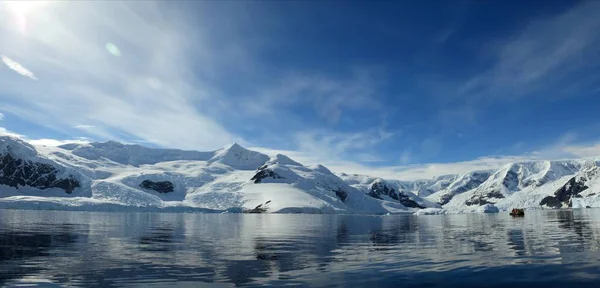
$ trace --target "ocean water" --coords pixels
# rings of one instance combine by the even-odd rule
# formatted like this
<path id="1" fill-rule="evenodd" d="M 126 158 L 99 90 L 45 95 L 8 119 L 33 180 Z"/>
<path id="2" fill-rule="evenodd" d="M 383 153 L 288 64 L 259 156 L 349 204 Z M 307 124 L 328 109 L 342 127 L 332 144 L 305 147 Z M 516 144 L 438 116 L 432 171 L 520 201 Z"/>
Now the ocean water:
<path id="1" fill-rule="evenodd" d="M 17 287 L 30 286 L 53 287 L 225 287 L 248 286 L 351 287 L 600 287 L 600 209 L 528 211 L 526 217 L 514 218 L 505 213 L 426 216 L 361 216 L 313 215 L 120 213 L 0 210 L 0 286 Z"/>

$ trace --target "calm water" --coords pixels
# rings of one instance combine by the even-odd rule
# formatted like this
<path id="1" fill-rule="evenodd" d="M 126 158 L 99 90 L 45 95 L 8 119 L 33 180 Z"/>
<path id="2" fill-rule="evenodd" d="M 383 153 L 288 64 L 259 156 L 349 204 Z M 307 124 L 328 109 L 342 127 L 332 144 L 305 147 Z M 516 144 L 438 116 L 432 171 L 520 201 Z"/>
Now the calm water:
<path id="1" fill-rule="evenodd" d="M 580 287 L 600 287 L 600 208 L 575 211 L 533 211 L 523 218 L 512 218 L 504 213 L 496 215 L 393 216 L 271 215 L 224 215 L 124 213 L 100 213 L 0 210 L 0 286 L 15 286 L 27 283 L 44 286 L 163 287 L 167 286 L 188 287 L 281 285 L 359 287 L 507 287 L 563 287 L 575 283 Z"/>

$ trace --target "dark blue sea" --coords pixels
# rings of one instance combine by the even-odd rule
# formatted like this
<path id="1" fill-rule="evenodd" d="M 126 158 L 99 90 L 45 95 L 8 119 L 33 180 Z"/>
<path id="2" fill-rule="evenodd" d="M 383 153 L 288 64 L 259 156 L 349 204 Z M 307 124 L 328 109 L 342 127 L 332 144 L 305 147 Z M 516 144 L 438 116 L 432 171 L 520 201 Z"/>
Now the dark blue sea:
<path id="1" fill-rule="evenodd" d="M 600 209 L 528 211 L 525 217 L 513 218 L 505 213 L 426 216 L 350 216 L 328 215 L 205 214 L 119 213 L 0 210 L 0 286 L 16 287 L 186 287 L 287 286 L 310 287 L 600 287 Z"/>

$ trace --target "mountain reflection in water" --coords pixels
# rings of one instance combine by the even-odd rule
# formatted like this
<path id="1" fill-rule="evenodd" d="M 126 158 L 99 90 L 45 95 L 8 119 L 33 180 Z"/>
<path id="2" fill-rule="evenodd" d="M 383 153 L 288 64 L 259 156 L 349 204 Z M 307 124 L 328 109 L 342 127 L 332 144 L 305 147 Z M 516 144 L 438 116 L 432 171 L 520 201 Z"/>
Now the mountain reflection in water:
<path id="1" fill-rule="evenodd" d="M 25 283 L 49 287 L 59 286 L 104 287 L 166 287 L 289 285 L 325 287 L 360 287 L 506 287 L 564 287 L 571 284 L 580 287 L 600 287 L 600 209 L 574 210 L 529 211 L 526 217 L 513 218 L 503 214 L 479 214 L 424 216 L 347 216 L 325 215 L 211 214 L 107 213 L 0 210 L 0 286 L 14 286 Z"/>

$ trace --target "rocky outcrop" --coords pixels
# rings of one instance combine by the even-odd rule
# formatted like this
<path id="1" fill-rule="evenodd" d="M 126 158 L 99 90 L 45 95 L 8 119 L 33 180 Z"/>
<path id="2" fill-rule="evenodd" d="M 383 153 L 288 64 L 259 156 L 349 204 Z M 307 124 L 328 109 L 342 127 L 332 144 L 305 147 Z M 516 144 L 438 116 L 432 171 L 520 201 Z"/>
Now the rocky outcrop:
<path id="1" fill-rule="evenodd" d="M 587 189 L 588 189 L 583 180 L 584 179 L 577 180 L 576 177 L 573 177 L 564 185 L 554 193 L 556 198 L 561 202 L 565 203 L 570 201 L 571 197 L 575 196 Z"/>
<path id="2" fill-rule="evenodd" d="M 509 191 L 512 191 L 518 189 L 518 185 L 520 181 L 520 178 L 518 173 L 512 170 L 516 168 L 514 168 L 507 171 L 505 176 L 502 182 L 502 185 L 506 187 Z"/>
<path id="3" fill-rule="evenodd" d="M 478 205 L 493 204 L 497 201 L 491 199 L 500 199 L 504 198 L 504 196 L 501 192 L 497 191 L 493 191 L 484 194 L 474 195 L 464 202 L 467 206 Z"/>
<path id="4" fill-rule="evenodd" d="M 417 208 L 421 209 L 426 208 L 413 200 L 407 195 L 403 193 L 399 193 L 398 196 L 398 201 L 403 205 L 406 207 L 413 208 Z"/>
<path id="5" fill-rule="evenodd" d="M 80 182 L 71 175 L 66 178 L 58 178 L 59 170 L 50 164 L 40 163 L 19 159 L 14 157 L 9 153 L 0 156 L 0 185 L 5 185 L 16 188 L 27 186 L 43 190 L 53 188 L 63 189 L 66 193 L 71 194 L 77 188 L 81 186 Z"/>
<path id="6" fill-rule="evenodd" d="M 343 202 L 345 202 L 347 198 L 348 195 L 347 192 L 344 191 L 340 189 L 335 189 L 337 190 L 333 190 L 338 198 Z"/>
<path id="7" fill-rule="evenodd" d="M 381 195 L 386 195 L 392 198 L 393 199 L 398 200 L 398 196 L 396 190 L 388 186 L 385 182 L 381 181 L 375 181 L 371 186 L 368 192 L 368 195 L 374 198 L 381 199 L 382 199 Z"/>
<path id="8" fill-rule="evenodd" d="M 418 203 L 412 199 L 405 193 L 401 191 L 398 191 L 390 186 L 384 181 L 376 181 L 371 184 L 371 186 L 368 191 L 368 195 L 374 198 L 378 199 L 382 199 L 382 195 L 386 195 L 395 200 L 396 200 L 406 207 L 415 208 L 425 208 Z"/>
<path id="9" fill-rule="evenodd" d="M 267 165 L 263 165 L 265 166 L 260 167 L 256 174 L 249 180 L 254 181 L 254 183 L 261 183 L 263 179 L 267 178 L 280 179 L 284 179 L 284 178 L 273 171 L 269 169 Z"/>
<path id="10" fill-rule="evenodd" d="M 572 177 L 569 181 L 556 191 L 555 190 L 554 196 L 549 196 L 544 198 L 540 203 L 541 206 L 546 206 L 554 208 L 560 208 L 564 205 L 570 207 L 572 206 L 571 199 L 573 197 L 577 197 L 579 193 L 584 191 L 589 188 L 585 183 L 586 179 L 582 177 Z"/>
<path id="11" fill-rule="evenodd" d="M 473 172 L 467 173 L 458 178 L 446 188 L 446 190 L 441 194 L 436 202 L 441 205 L 447 204 L 455 196 L 476 188 L 480 186 L 483 183 L 490 177 L 491 173 L 488 171 L 477 171 Z"/>
<path id="12" fill-rule="evenodd" d="M 145 188 L 143 189 L 153 190 L 159 193 L 169 193 L 174 191 L 174 185 L 172 182 L 168 181 L 159 181 L 155 182 L 150 180 L 144 180 L 140 185 L 140 187 Z"/>
<path id="13" fill-rule="evenodd" d="M 255 208 L 251 209 L 244 210 L 243 213 L 256 214 L 268 213 L 268 206 L 271 202 L 271 200 L 268 201 L 262 204 L 257 205 Z"/>
<path id="14" fill-rule="evenodd" d="M 552 196 L 548 196 L 544 198 L 543 198 L 541 202 L 540 201 L 540 206 L 546 206 L 552 208 L 561 208 L 562 206 L 562 204 L 556 197 Z"/>

